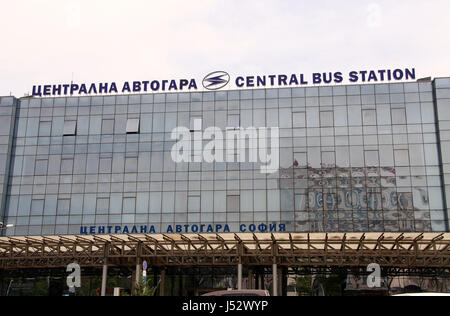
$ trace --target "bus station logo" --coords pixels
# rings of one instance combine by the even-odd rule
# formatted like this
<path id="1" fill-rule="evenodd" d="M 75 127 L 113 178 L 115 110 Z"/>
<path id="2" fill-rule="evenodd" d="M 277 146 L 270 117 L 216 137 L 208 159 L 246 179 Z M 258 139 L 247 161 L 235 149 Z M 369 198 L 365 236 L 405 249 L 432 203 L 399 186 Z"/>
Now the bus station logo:
<path id="1" fill-rule="evenodd" d="M 223 88 L 229 84 L 230 80 L 230 76 L 228 73 L 221 71 L 217 71 L 219 72 L 214 72 L 206 76 L 203 81 L 203 85 L 205 89 L 210 90 L 218 90 Z"/>

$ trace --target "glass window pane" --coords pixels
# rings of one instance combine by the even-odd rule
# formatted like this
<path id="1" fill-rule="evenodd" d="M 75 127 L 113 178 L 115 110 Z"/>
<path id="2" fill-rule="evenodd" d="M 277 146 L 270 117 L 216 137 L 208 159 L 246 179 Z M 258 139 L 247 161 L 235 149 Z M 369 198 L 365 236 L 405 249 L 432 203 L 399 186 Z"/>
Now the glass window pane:
<path id="1" fill-rule="evenodd" d="M 395 150 L 394 152 L 395 158 L 395 162 L 396 166 L 404 166 L 406 167 L 410 165 L 409 158 L 409 151 L 407 150 Z"/>
<path id="2" fill-rule="evenodd" d="M 102 135 L 112 135 L 114 132 L 114 120 L 106 119 L 102 121 Z"/>
<path id="3" fill-rule="evenodd" d="M 422 123 L 421 112 L 421 107 L 420 103 L 410 103 L 406 105 L 407 124 L 418 124 Z"/>
<path id="4" fill-rule="evenodd" d="M 400 125 L 406 124 L 406 114 L 405 109 L 392 109 L 392 124 L 402 124 Z"/>
<path id="5" fill-rule="evenodd" d="M 188 204 L 188 212 L 200 212 L 200 197 L 198 196 L 191 196 L 193 197 L 189 197 Z"/>
<path id="6" fill-rule="evenodd" d="M 50 136 L 51 132 L 51 122 L 40 122 L 39 131 L 39 136 L 42 137 L 46 137 Z"/>
<path id="7" fill-rule="evenodd" d="M 319 109 L 317 108 L 307 108 L 306 116 L 307 126 L 308 128 L 319 127 L 320 127 L 320 120 Z"/>
<path id="8" fill-rule="evenodd" d="M 97 199 L 97 214 L 108 214 L 109 212 L 109 198 L 101 198 Z"/>
<path id="9" fill-rule="evenodd" d="M 211 213 L 213 212 L 214 204 L 214 196 L 213 191 L 203 191 L 201 195 L 201 212 L 204 213 Z"/>
<path id="10" fill-rule="evenodd" d="M 73 159 L 63 159 L 61 162 L 61 174 L 69 175 L 73 173 Z"/>
<path id="11" fill-rule="evenodd" d="M 240 127 L 240 115 L 228 115 L 228 127 L 236 127 L 234 128 Z"/>
<path id="12" fill-rule="evenodd" d="M 347 107 L 343 106 L 337 106 L 339 107 L 335 107 L 334 114 L 335 126 L 340 127 L 346 127 L 348 124 L 348 118 L 347 111 Z"/>
<path id="13" fill-rule="evenodd" d="M 101 134 L 101 128 L 102 118 L 99 116 L 91 116 L 89 122 L 90 120 L 89 131 L 89 135 L 97 135 Z"/>
<path id="14" fill-rule="evenodd" d="M 264 190 L 255 190 L 254 193 L 254 208 L 249 210 L 253 210 L 256 212 L 266 212 L 267 210 L 266 195 L 266 191 Z"/>
<path id="15" fill-rule="evenodd" d="M 31 215 L 43 215 L 44 205 L 44 200 L 32 200 L 31 207 Z"/>
<path id="16" fill-rule="evenodd" d="M 349 126 L 360 126 L 362 125 L 361 110 L 361 106 L 349 106 L 348 109 Z"/>
<path id="17" fill-rule="evenodd" d="M 48 161 L 49 160 L 37 160 L 36 162 L 35 175 L 47 175 Z"/>
<path id="18" fill-rule="evenodd" d="M 227 196 L 227 212 L 239 212 L 240 210 L 240 197 L 238 196 Z"/>
<path id="19" fill-rule="evenodd" d="M 124 198 L 123 203 L 123 212 L 126 213 L 135 213 L 136 201 L 136 199 L 134 198 Z"/>
<path id="20" fill-rule="evenodd" d="M 333 112 L 329 111 L 322 111 L 321 113 L 320 111 L 321 127 L 332 127 L 334 121 Z"/>
<path id="21" fill-rule="evenodd" d="M 280 109 L 279 116 L 280 129 L 281 128 L 292 128 L 292 110 L 288 108 L 284 109 Z"/>
<path id="22" fill-rule="evenodd" d="M 138 164 L 138 158 L 126 158 L 125 171 L 127 173 L 135 173 L 137 172 Z"/>
<path id="23" fill-rule="evenodd" d="M 65 121 L 64 123 L 64 127 L 63 136 L 76 136 L 77 121 Z"/>
<path id="24" fill-rule="evenodd" d="M 364 110 L 363 113 L 363 124 L 367 126 L 368 125 L 376 125 L 376 111 L 374 110 Z"/>
<path id="25" fill-rule="evenodd" d="M 102 158 L 101 160 L 100 158 L 100 163 L 99 172 L 102 173 L 111 173 L 112 163 L 112 159 L 110 158 Z"/>
<path id="26" fill-rule="evenodd" d="M 215 191 L 214 194 L 214 211 L 215 213 L 220 212 L 225 212 L 226 210 L 226 192 L 224 191 Z"/>
<path id="27" fill-rule="evenodd" d="M 58 199 L 57 208 L 57 215 L 68 215 L 70 212 L 70 199 Z"/>
<path id="28" fill-rule="evenodd" d="M 293 124 L 294 128 L 305 128 L 306 126 L 306 113 L 293 113 Z"/>
<path id="29" fill-rule="evenodd" d="M 177 126 L 177 113 L 166 113 L 165 120 L 165 132 L 167 133 L 171 133 Z"/>
<path id="30" fill-rule="evenodd" d="M 140 120 L 138 119 L 128 119 L 127 123 L 127 127 L 126 130 L 127 134 L 139 133 L 140 127 Z"/>

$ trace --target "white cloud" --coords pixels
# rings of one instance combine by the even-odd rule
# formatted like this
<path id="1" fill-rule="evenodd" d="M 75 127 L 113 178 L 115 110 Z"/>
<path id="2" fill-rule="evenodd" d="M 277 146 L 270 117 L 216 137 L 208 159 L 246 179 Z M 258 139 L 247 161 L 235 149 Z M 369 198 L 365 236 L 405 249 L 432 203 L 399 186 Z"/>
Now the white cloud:
<path id="1" fill-rule="evenodd" d="M 102 0 L 18 0 L 2 3 L 3 16 L 0 20 L 0 36 L 2 43 L 0 54 L 0 95 L 12 93 L 17 96 L 30 91 L 33 84 L 47 84 L 69 82 L 74 71 L 76 82 L 118 81 L 165 78 L 200 77 L 213 70 L 221 69 L 235 74 L 306 73 L 314 71 L 347 71 L 351 69 L 401 67 L 417 67 L 419 75 L 450 76 L 450 36 L 447 32 L 450 27 L 448 16 L 450 2 L 442 0 L 425 2 L 420 0 L 376 1 L 286 0 L 167 0 L 163 1 L 133 0 L 126 1 Z"/>

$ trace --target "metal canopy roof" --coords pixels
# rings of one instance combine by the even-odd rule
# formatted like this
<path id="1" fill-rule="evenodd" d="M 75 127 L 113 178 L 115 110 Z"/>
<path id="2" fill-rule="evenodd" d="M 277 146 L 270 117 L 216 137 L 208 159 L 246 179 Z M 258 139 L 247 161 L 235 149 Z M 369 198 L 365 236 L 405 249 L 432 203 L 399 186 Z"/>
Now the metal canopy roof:
<path id="1" fill-rule="evenodd" d="M 413 268 L 450 268 L 450 234 L 420 233 L 337 233 L 286 234 L 208 234 L 124 235 L 73 236 L 0 237 L 0 269 L 41 268 L 64 267 L 71 262 L 78 262 L 81 266 L 92 267 L 100 266 L 104 264 L 123 266 L 133 266 L 142 259 L 148 260 L 150 265 L 163 267 L 168 266 L 228 266 L 240 263 L 250 266 L 266 266 L 275 263 L 285 266 L 296 267 L 362 267 L 372 263 L 377 263 L 384 267 Z"/>

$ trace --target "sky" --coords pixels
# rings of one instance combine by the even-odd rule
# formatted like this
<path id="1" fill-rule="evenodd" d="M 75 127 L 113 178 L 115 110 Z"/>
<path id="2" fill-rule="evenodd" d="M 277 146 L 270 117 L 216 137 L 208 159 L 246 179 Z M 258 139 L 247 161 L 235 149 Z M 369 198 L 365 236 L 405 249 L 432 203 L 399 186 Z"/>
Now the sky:
<path id="1" fill-rule="evenodd" d="M 115 82 L 193 78 L 202 78 L 213 71 L 222 70 L 234 75 L 253 75 L 290 74 L 378 69 L 415 68 L 418 77 L 450 77 L 450 0 L 425 1 L 421 0 L 340 0 L 126 0 L 2 0 L 0 22 L 0 95 L 12 95 L 19 97 L 31 92 L 34 85 L 77 83 Z"/>

